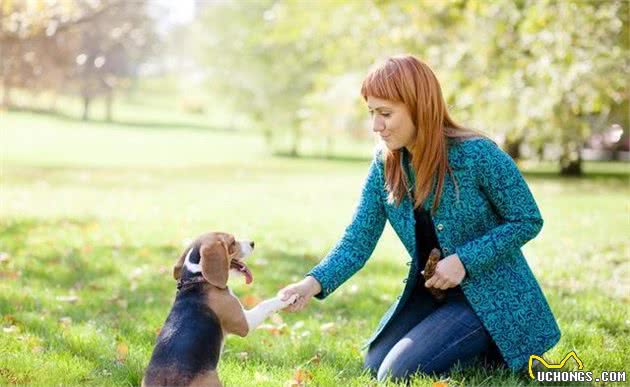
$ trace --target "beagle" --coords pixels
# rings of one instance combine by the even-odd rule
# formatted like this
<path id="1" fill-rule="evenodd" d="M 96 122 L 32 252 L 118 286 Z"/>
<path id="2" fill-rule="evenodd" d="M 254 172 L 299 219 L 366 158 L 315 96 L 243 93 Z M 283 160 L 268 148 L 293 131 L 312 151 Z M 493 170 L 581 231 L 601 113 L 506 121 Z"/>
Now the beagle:
<path id="1" fill-rule="evenodd" d="M 222 386 L 217 374 L 217 368 L 225 336 L 229 333 L 243 337 L 256 328 L 267 317 L 294 302 L 295 296 L 284 302 L 278 297 L 263 301 L 251 310 L 245 310 L 237 298 L 227 286 L 228 277 L 230 272 L 244 276 L 247 285 L 253 281 L 252 273 L 243 261 L 251 254 L 254 248 L 254 241 L 236 241 L 232 235 L 226 233 L 214 232 L 202 235 L 188 246 L 174 265 L 173 274 L 177 282 L 177 292 L 173 306 L 157 338 L 155 347 L 142 381 L 142 386 Z"/>

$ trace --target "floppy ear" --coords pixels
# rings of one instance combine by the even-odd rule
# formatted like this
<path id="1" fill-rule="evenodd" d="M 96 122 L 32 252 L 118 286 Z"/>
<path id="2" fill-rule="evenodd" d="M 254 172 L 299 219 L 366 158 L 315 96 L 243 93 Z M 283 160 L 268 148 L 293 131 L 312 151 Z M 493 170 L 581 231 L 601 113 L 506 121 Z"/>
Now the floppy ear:
<path id="1" fill-rule="evenodd" d="M 174 279 L 178 281 L 180 279 L 181 271 L 182 268 L 184 264 L 185 258 L 187 254 L 193 247 L 191 247 L 184 250 L 184 251 L 180 257 L 176 262 L 173 267 L 173 275 Z"/>
<path id="2" fill-rule="evenodd" d="M 229 266 L 227 251 L 223 242 L 221 241 L 215 241 L 210 244 L 203 244 L 200 249 L 200 264 L 203 277 L 211 284 L 219 288 L 225 289 L 227 285 Z"/>

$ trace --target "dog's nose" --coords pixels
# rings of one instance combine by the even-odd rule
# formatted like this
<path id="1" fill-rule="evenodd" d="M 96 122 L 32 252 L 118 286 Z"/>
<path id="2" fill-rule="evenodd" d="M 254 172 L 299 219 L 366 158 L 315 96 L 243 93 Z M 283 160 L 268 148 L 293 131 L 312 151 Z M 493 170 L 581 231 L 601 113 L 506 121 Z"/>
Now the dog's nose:
<path id="1" fill-rule="evenodd" d="M 250 243 L 250 247 L 253 249 L 255 245 L 254 241 L 251 241 Z"/>

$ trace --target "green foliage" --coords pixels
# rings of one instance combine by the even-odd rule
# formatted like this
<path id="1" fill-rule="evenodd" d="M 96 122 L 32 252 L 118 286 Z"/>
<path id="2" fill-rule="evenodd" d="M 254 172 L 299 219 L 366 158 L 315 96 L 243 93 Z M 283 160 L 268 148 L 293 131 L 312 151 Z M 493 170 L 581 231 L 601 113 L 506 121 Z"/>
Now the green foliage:
<path id="1" fill-rule="evenodd" d="M 624 1 L 455 0 L 441 1 L 310 2 L 311 1 L 229 2 L 207 7 L 197 26 L 196 35 L 208 37 L 200 40 L 210 42 L 204 49 L 205 63 L 215 76 L 210 87 L 235 100 L 235 111 L 247 116 L 267 133 L 267 138 L 291 130 L 297 143 L 301 136 L 326 137 L 332 142 L 340 132 L 353 132 L 367 136 L 364 108 L 359 99 L 360 82 L 371 64 L 393 54 L 409 52 L 427 61 L 438 74 L 453 115 L 459 122 L 493 134 L 501 143 L 525 143 L 537 149 L 547 142 L 563 148 L 566 157 L 576 153 L 588 135 L 605 129 L 612 123 L 622 123 L 628 130 L 628 96 L 626 76 L 630 71 L 628 35 L 628 2 Z"/>

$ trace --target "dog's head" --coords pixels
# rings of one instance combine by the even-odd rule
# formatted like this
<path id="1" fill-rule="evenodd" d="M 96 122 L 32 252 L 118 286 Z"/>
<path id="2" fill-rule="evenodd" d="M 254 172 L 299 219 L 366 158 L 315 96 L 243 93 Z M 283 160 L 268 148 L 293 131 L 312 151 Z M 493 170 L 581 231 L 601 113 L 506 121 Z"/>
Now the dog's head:
<path id="1" fill-rule="evenodd" d="M 253 252 L 255 242 L 244 240 L 237 241 L 232 234 L 218 232 L 211 232 L 200 236 L 186 248 L 173 267 L 174 278 L 178 281 L 181 277 L 201 273 L 206 281 L 218 288 L 226 288 L 230 269 L 239 274 L 244 276 L 247 284 L 251 283 L 253 279 L 251 272 L 243 261 Z"/>

